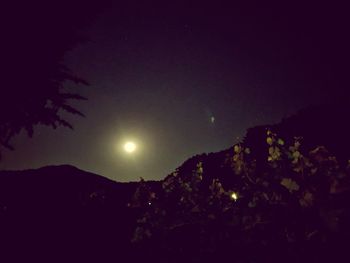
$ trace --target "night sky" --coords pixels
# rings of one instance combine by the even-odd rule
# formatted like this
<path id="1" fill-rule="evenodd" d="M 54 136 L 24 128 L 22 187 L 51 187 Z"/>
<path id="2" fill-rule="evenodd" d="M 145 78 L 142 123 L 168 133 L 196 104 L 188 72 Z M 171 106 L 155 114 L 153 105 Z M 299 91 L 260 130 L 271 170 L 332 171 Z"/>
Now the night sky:
<path id="1" fill-rule="evenodd" d="M 0 169 L 24 169 L 56 164 L 71 164 L 81 169 L 94 172 L 118 181 L 138 180 L 141 176 L 146 179 L 161 179 L 181 165 L 186 159 L 196 154 L 219 151 L 231 146 L 243 137 L 247 128 L 262 124 L 274 123 L 308 105 L 343 98 L 348 87 L 349 29 L 347 9 L 334 1 L 316 2 L 278 1 L 283 3 L 267 4 L 264 0 L 257 4 L 250 1 L 231 1 L 227 5 L 214 1 L 181 4 L 177 1 L 164 1 L 160 4 L 150 1 L 135 2 L 126 0 L 129 4 L 116 3 L 104 10 L 84 32 L 90 40 L 66 54 L 65 63 L 74 73 L 90 82 L 89 86 L 66 84 L 67 89 L 77 91 L 89 100 L 74 103 L 87 117 L 64 116 L 74 125 L 74 131 L 61 127 L 56 130 L 46 127 L 37 127 L 33 138 L 29 140 L 24 131 L 14 139 L 15 151 L 4 151 Z M 133 154 L 126 154 L 121 147 L 128 140 L 134 141 L 138 147 Z"/>

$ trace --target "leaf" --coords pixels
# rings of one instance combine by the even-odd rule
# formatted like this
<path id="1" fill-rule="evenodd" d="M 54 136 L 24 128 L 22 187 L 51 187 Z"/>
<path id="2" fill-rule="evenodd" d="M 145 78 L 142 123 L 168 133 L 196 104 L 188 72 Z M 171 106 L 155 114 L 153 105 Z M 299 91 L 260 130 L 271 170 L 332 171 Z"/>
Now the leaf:
<path id="1" fill-rule="evenodd" d="M 292 156 L 294 157 L 292 158 L 298 159 L 300 156 L 301 155 L 299 151 L 295 151 L 296 152 L 293 152 Z"/>
<path id="2" fill-rule="evenodd" d="M 316 167 L 311 169 L 311 174 L 313 175 L 317 172 L 318 168 Z"/>
<path id="3" fill-rule="evenodd" d="M 281 186 L 282 185 L 287 188 L 290 192 L 297 191 L 298 191 L 300 187 L 299 186 L 296 182 L 289 178 L 283 178 L 281 182 Z"/>
<path id="4" fill-rule="evenodd" d="M 248 207 L 251 208 L 252 208 L 256 207 L 256 203 L 255 200 L 251 200 L 248 204 Z"/>
<path id="5" fill-rule="evenodd" d="M 267 200 L 269 200 L 269 196 L 265 193 L 262 193 L 262 196 Z"/>
<path id="6" fill-rule="evenodd" d="M 238 145 L 235 145 L 234 148 L 234 152 L 236 153 L 240 153 L 241 149 L 242 148 Z"/>
<path id="7" fill-rule="evenodd" d="M 151 199 L 155 199 L 156 197 L 156 193 L 154 192 L 152 192 L 149 194 Z"/>
<path id="8" fill-rule="evenodd" d="M 82 96 L 78 94 L 72 93 L 60 93 L 59 96 L 64 99 L 68 99 L 83 100 L 87 100 L 87 98 Z"/>
<path id="9" fill-rule="evenodd" d="M 312 205 L 314 201 L 314 197 L 312 193 L 308 191 L 306 191 L 303 195 L 301 199 L 299 201 L 300 205 L 304 207 L 308 207 Z"/>
<path id="10" fill-rule="evenodd" d="M 68 122 L 62 119 L 58 118 L 57 117 L 57 122 L 61 125 L 67 127 L 71 129 L 73 129 L 73 126 Z M 57 126 L 53 123 L 54 128 L 56 129 Z"/>
<path id="11" fill-rule="evenodd" d="M 294 145 L 294 146 L 297 150 L 300 146 L 302 144 L 298 141 L 296 141 Z"/>
<path id="12" fill-rule="evenodd" d="M 70 113 L 80 115 L 81 117 L 85 117 L 85 115 L 79 111 L 69 105 L 64 104 L 59 106 L 61 107 L 61 108 Z"/>
<path id="13" fill-rule="evenodd" d="M 269 154 L 272 160 L 279 160 L 281 155 L 280 149 L 278 147 L 274 147 L 272 146 L 270 147 L 269 148 Z"/>
<path id="14" fill-rule="evenodd" d="M 191 212 L 196 213 L 200 212 L 199 206 L 197 205 L 191 209 Z"/>
<path id="15" fill-rule="evenodd" d="M 268 145 L 272 145 L 273 143 L 273 139 L 271 137 L 267 137 L 266 141 Z"/>
<path id="16" fill-rule="evenodd" d="M 300 165 L 296 166 L 294 169 L 293 167 L 293 171 L 296 171 L 294 172 L 299 173 L 303 171 L 304 169 L 302 165 Z"/>
<path id="17" fill-rule="evenodd" d="M 279 145 L 283 146 L 284 145 L 284 141 L 283 140 L 279 138 L 277 142 Z"/>

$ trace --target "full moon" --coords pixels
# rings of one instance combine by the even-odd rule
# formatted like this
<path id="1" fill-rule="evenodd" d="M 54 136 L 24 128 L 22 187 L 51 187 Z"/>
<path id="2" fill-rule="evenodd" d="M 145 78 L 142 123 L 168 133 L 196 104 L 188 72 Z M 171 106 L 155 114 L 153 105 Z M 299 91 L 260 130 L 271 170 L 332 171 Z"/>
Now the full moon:
<path id="1" fill-rule="evenodd" d="M 124 149 L 127 153 L 131 153 L 135 151 L 136 149 L 136 144 L 134 142 L 128 141 L 130 142 L 126 142 L 124 145 Z"/>

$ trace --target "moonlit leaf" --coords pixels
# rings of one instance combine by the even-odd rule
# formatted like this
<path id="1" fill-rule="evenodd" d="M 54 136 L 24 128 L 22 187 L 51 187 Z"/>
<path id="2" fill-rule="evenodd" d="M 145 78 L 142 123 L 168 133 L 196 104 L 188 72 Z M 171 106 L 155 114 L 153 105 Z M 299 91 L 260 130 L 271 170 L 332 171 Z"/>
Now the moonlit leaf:
<path id="1" fill-rule="evenodd" d="M 312 205 L 314 200 L 314 197 L 312 193 L 308 191 L 306 192 L 305 192 L 303 196 L 299 201 L 300 205 L 304 207 L 308 207 Z"/>
<path id="2" fill-rule="evenodd" d="M 294 156 L 292 157 L 296 159 L 300 157 L 300 152 L 299 151 L 294 151 L 296 152 L 293 152 L 292 156 Z"/>
<path id="3" fill-rule="evenodd" d="M 281 182 L 281 186 L 282 185 L 287 188 L 290 192 L 297 191 L 298 191 L 300 187 L 299 186 L 296 182 L 289 178 L 283 178 Z"/>
<path id="4" fill-rule="evenodd" d="M 282 139 L 278 139 L 277 144 L 278 142 L 278 144 L 283 146 L 284 145 L 284 141 Z"/>
<path id="5" fill-rule="evenodd" d="M 239 145 L 235 145 L 234 147 L 234 151 L 235 153 L 239 153 L 241 151 L 241 147 Z"/>
<path id="6" fill-rule="evenodd" d="M 268 145 L 272 145 L 273 143 L 273 139 L 271 137 L 267 137 L 266 141 Z"/>

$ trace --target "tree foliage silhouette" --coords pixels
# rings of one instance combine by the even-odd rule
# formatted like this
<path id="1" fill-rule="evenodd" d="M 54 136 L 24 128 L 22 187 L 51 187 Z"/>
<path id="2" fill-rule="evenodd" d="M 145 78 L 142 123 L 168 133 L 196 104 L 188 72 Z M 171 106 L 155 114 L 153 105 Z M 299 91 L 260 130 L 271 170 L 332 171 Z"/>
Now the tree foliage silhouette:
<path id="1" fill-rule="evenodd" d="M 259 163 L 251 153 L 254 149 L 247 148 L 243 143 L 237 144 L 224 154 L 219 153 L 221 160 L 212 170 L 210 166 L 214 158 L 202 158 L 188 170 L 178 169 L 161 181 L 161 188 L 156 190 L 141 179 L 130 205 L 139 215 L 131 241 L 144 257 L 150 256 L 153 262 L 201 262 L 226 261 L 229 257 L 231 262 L 328 262 L 332 259 L 341 259 L 348 252 L 344 245 L 349 241 L 349 210 L 348 205 L 350 193 L 350 161 L 341 164 L 334 155 L 323 146 L 317 146 L 309 151 L 303 151 L 301 138 L 297 137 L 292 139 L 282 138 L 270 130 L 266 130 L 264 143 L 267 147 L 264 163 Z M 229 180 L 224 179 L 228 174 Z"/>
<path id="2" fill-rule="evenodd" d="M 47 3 L 26 2 L 21 5 L 6 4 L 3 10 L 7 14 L 4 18 L 7 25 L 2 37 L 3 54 L 1 61 L 3 71 L 0 100 L 0 146 L 12 149 L 10 142 L 14 135 L 25 129 L 29 136 L 33 135 L 34 126 L 41 124 L 55 128 L 60 125 L 72 128 L 71 124 L 60 116 L 63 111 L 84 116 L 81 112 L 70 105 L 69 101 L 73 99 L 81 100 L 86 98 L 80 95 L 63 90 L 63 84 L 67 81 L 71 81 L 77 84 L 88 84 L 84 80 L 74 75 L 63 63 L 63 58 L 65 53 L 86 40 L 82 32 L 85 27 L 89 25 L 108 1 L 82 1 L 54 0 Z"/>

